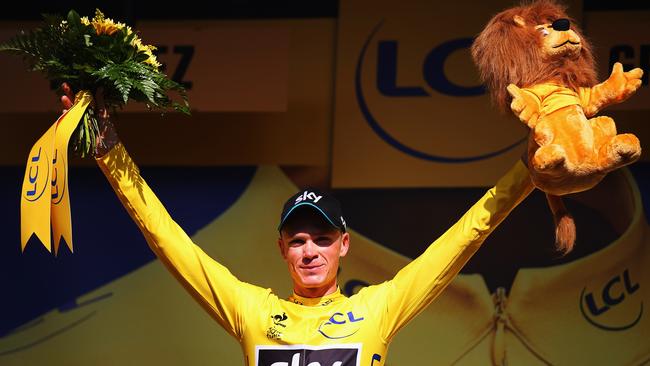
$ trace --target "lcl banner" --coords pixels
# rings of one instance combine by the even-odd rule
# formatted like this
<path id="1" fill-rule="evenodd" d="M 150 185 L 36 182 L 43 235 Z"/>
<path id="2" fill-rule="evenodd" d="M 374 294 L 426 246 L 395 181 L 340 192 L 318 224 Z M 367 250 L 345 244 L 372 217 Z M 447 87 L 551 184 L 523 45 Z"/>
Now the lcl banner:
<path id="1" fill-rule="evenodd" d="M 502 115 L 492 106 L 481 84 L 469 50 L 474 38 L 495 13 L 513 5 L 511 1 L 474 2 L 470 1 L 436 2 L 420 0 L 406 0 L 398 4 L 388 1 L 353 0 L 341 3 L 339 24 L 332 182 L 335 187 L 489 186 L 522 154 L 528 130 L 510 114 Z M 568 11 L 576 19 L 581 12 L 581 1 L 568 2 Z"/>

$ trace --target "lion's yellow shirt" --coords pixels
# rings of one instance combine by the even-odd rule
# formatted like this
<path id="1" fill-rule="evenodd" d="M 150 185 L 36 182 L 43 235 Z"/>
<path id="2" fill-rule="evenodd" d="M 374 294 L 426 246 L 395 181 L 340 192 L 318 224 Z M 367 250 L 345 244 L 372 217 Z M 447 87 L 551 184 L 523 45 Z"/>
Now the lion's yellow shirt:
<path id="1" fill-rule="evenodd" d="M 303 298 L 294 294 L 288 299 L 281 299 L 269 290 L 240 281 L 223 266 L 205 254 L 172 219 L 164 207 L 142 178 L 123 145 L 119 144 L 97 162 L 130 215 L 142 231 L 151 249 L 186 289 L 223 328 L 240 342 L 245 356 L 245 365 L 284 366 L 319 366 L 384 365 L 388 346 L 394 335 L 443 291 L 485 239 L 513 208 L 531 192 L 533 187 L 526 167 L 520 161 L 491 189 L 419 257 L 398 272 L 392 280 L 364 288 L 351 297 L 344 296 L 339 291 L 321 298 Z"/>
<path id="2" fill-rule="evenodd" d="M 580 87 L 577 92 L 565 86 L 552 83 L 542 83 L 521 89 L 522 91 L 527 92 L 535 96 L 538 103 L 538 108 L 540 116 L 544 116 L 566 107 L 576 105 L 586 109 L 590 107 L 590 99 L 592 95 L 592 88 Z"/>

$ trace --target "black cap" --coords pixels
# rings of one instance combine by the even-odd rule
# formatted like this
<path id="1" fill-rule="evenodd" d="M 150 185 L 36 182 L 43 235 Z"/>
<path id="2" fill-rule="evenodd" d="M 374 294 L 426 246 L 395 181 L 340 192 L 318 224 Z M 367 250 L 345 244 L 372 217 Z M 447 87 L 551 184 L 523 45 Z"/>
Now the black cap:
<path id="1" fill-rule="evenodd" d="M 341 206 L 338 200 L 332 196 L 324 192 L 314 189 L 307 189 L 297 193 L 288 199 L 284 205 L 278 229 L 280 231 L 287 220 L 290 216 L 297 208 L 302 207 L 312 208 L 318 212 L 334 227 L 344 232 L 346 231 L 346 224 L 342 212 Z"/>

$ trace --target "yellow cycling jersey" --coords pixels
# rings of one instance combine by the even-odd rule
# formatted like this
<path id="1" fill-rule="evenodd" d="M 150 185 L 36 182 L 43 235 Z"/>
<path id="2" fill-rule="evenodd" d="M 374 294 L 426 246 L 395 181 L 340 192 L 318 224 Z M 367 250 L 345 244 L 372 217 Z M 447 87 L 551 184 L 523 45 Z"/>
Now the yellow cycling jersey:
<path id="1" fill-rule="evenodd" d="M 126 209 L 143 233 L 149 245 L 161 261 L 187 290 L 224 329 L 239 341 L 245 356 L 245 364 L 251 366 L 333 366 L 384 365 L 388 346 L 395 334 L 437 297 L 452 280 L 489 234 L 508 214 L 511 210 L 533 190 L 527 169 L 520 161 L 491 189 L 419 257 L 400 270 L 393 279 L 380 284 L 366 287 L 349 298 L 338 292 L 319 298 L 304 298 L 294 294 L 287 299 L 281 299 L 269 290 L 240 281 L 223 266 L 204 253 L 174 221 L 140 175 L 137 167 L 130 158 L 123 145 L 118 144 L 106 155 L 98 159 L 98 163 Z"/>

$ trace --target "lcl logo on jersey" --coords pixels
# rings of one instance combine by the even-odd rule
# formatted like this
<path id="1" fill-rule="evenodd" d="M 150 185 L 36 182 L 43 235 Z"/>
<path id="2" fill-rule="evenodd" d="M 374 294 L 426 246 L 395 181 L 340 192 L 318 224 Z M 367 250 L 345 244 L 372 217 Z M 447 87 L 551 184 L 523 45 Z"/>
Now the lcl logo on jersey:
<path id="1" fill-rule="evenodd" d="M 364 320 L 364 316 L 359 316 L 350 311 L 345 314 L 338 312 L 334 313 L 330 318 L 319 326 L 318 331 L 320 334 L 329 339 L 342 339 L 353 335 L 358 332 L 361 326 L 361 322 Z"/>
<path id="2" fill-rule="evenodd" d="M 598 289 L 587 291 L 586 287 L 582 289 L 580 308 L 581 312 L 586 320 L 591 324 L 601 329 L 611 331 L 620 331 L 628 329 L 637 324 L 643 315 L 643 302 L 635 301 L 635 295 L 640 288 L 640 284 L 634 281 L 630 273 L 629 269 L 625 269 L 622 274 L 614 276 Z"/>
<path id="3" fill-rule="evenodd" d="M 311 346 L 302 345 L 282 346 L 256 346 L 256 366 L 359 366 L 360 358 L 361 346 L 357 344 L 347 344 L 345 345 Z"/>

